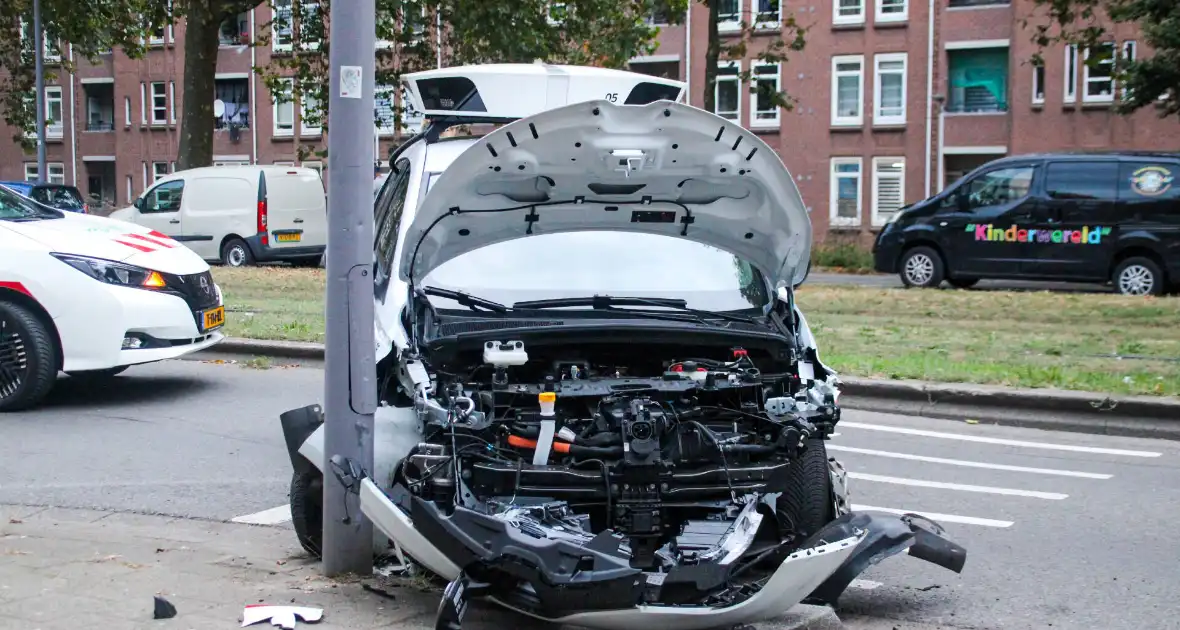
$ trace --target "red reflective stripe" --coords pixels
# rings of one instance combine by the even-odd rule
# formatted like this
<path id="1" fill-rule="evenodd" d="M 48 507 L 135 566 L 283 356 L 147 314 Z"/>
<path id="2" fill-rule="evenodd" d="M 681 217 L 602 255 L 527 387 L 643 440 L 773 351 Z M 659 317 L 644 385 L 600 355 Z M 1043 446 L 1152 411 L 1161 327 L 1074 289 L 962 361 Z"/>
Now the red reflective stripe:
<path id="1" fill-rule="evenodd" d="M 155 230 L 153 230 L 148 233 L 149 236 L 161 239 L 168 241 L 173 241 L 173 239 L 167 235 Z"/>
<path id="2" fill-rule="evenodd" d="M 118 243 L 137 250 L 144 252 L 151 252 L 155 251 L 155 249 L 124 241 L 118 239 L 114 239 L 114 242 Z"/>
<path id="3" fill-rule="evenodd" d="M 141 240 L 154 245 L 158 245 L 168 248 L 174 247 L 167 242 L 151 238 L 147 236 L 139 234 L 128 234 L 127 236 Z"/>
<path id="4" fill-rule="evenodd" d="M 12 290 L 27 296 L 33 298 L 31 293 L 21 282 L 7 281 L 0 281 L 0 289 L 7 289 Z"/>

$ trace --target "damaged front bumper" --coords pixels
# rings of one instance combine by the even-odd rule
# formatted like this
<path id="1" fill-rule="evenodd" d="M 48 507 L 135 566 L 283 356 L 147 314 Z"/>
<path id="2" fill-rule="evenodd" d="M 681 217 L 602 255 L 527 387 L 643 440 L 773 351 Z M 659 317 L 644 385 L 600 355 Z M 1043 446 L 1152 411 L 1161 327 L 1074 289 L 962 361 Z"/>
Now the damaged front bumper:
<path id="1" fill-rule="evenodd" d="M 432 504 L 394 489 L 392 498 L 366 477 L 359 486 L 361 509 L 374 525 L 423 566 L 452 583 L 440 609 L 439 627 L 455 627 L 467 606 L 464 597 L 479 596 L 529 616 L 550 622 L 608 630 L 631 628 L 691 630 L 746 624 L 778 617 L 800 602 L 832 604 L 861 572 L 885 558 L 904 552 L 960 573 L 967 557 L 964 549 L 944 537 L 941 528 L 918 515 L 892 516 L 858 513 L 841 516 L 792 551 L 766 579 L 736 584 L 732 564 L 681 565 L 666 573 L 654 573 L 632 568 L 616 542 L 606 532 L 580 544 L 575 538 L 539 536 L 536 529 L 460 507 L 448 515 Z"/>

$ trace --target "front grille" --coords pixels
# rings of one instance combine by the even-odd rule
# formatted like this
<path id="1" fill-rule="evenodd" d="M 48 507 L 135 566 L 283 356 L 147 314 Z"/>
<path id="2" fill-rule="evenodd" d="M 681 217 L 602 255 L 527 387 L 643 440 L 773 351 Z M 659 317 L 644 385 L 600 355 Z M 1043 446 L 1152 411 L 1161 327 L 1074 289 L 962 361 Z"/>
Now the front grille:
<path id="1" fill-rule="evenodd" d="M 197 311 L 210 308 L 218 305 L 218 298 L 214 282 L 211 273 L 207 271 L 199 274 L 181 275 L 165 275 L 166 284 L 169 290 L 183 299 L 193 311 Z"/>

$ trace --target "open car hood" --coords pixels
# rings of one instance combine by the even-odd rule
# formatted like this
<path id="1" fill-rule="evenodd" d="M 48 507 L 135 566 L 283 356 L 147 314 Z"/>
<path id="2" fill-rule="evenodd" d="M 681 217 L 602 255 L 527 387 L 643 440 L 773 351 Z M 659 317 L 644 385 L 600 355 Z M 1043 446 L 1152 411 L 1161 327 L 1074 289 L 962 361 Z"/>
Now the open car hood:
<path id="1" fill-rule="evenodd" d="M 640 232 L 680 237 L 723 249 L 750 262 L 778 287 L 796 285 L 805 278 L 811 243 L 811 222 L 795 183 L 775 151 L 753 134 L 723 118 L 687 105 L 662 100 L 644 106 L 616 105 L 604 100 L 579 103 L 547 111 L 504 126 L 472 145 L 445 170 L 421 204 L 408 230 L 400 266 L 401 279 L 417 284 L 435 268 L 459 255 L 495 243 L 536 234 L 581 231 Z"/>

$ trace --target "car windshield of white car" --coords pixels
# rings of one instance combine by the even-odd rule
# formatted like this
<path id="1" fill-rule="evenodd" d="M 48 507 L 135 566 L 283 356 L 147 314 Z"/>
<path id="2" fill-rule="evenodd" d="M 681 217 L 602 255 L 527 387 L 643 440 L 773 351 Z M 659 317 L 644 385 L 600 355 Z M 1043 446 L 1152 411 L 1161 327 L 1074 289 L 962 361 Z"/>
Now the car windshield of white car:
<path id="1" fill-rule="evenodd" d="M 0 187 L 0 220 L 9 221 L 25 221 L 63 218 L 63 214 L 59 211 L 48 208 L 28 199 Z"/>
<path id="2" fill-rule="evenodd" d="M 763 275 L 749 263 L 721 249 L 675 237 L 642 233 L 584 231 L 536 235 L 493 244 L 468 252 L 445 263 L 427 275 L 424 285 L 448 289 L 504 304 L 599 295 L 683 300 L 681 307 L 646 304 L 643 309 L 673 313 L 685 307 L 702 311 L 731 312 L 760 310 L 770 299 L 768 284 Z M 444 309 L 464 308 L 448 298 L 431 296 L 431 304 Z M 592 303 L 568 307 L 575 309 L 594 309 Z"/>

